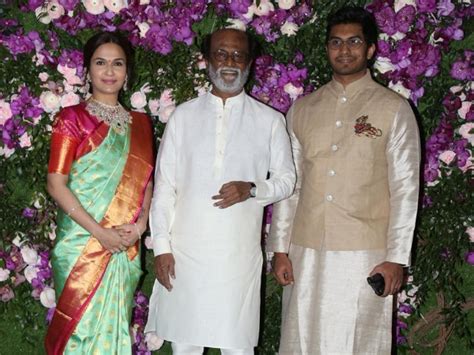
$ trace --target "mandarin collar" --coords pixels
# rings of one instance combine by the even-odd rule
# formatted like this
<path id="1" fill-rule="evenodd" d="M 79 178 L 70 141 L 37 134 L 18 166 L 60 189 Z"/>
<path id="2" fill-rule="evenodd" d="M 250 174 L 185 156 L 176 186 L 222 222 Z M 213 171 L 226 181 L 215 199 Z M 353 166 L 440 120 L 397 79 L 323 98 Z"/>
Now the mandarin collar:
<path id="1" fill-rule="evenodd" d="M 246 94 L 244 89 L 242 89 L 242 91 L 238 94 L 234 96 L 227 98 L 224 106 L 224 102 L 223 99 L 211 93 L 211 89 L 207 94 L 208 96 L 208 100 L 215 105 L 221 106 L 222 107 L 229 108 L 235 105 L 239 105 L 243 104 Z"/>
<path id="2" fill-rule="evenodd" d="M 349 97 L 352 97 L 358 93 L 359 91 L 364 90 L 369 86 L 371 86 L 374 82 L 371 76 L 370 70 L 367 68 L 366 74 L 361 78 L 351 83 L 345 87 L 333 77 L 333 78 L 329 84 L 330 88 L 338 95 L 343 94 Z"/>

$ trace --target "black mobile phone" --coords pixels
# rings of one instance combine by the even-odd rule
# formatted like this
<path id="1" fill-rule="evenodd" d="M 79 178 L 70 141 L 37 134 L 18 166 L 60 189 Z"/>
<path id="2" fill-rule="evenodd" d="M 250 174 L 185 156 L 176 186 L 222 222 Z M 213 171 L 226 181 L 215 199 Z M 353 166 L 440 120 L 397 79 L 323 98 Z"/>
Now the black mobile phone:
<path id="1" fill-rule="evenodd" d="M 385 286 L 385 282 L 383 276 L 379 273 L 377 273 L 372 276 L 367 278 L 367 281 L 374 291 L 376 295 L 381 296 L 384 292 Z"/>

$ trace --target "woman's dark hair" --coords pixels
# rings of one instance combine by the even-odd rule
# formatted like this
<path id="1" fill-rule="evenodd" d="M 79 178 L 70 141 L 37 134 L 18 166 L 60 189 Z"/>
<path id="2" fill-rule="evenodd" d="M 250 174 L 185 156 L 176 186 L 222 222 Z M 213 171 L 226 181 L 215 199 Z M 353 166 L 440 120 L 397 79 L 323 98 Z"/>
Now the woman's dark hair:
<path id="1" fill-rule="evenodd" d="M 360 24 L 362 28 L 364 39 L 368 45 L 376 44 L 378 36 L 378 30 L 377 26 L 376 21 L 373 15 L 362 7 L 350 6 L 344 6 L 329 16 L 326 29 L 326 43 L 328 42 L 331 30 L 335 25 L 344 24 Z"/>
<path id="2" fill-rule="evenodd" d="M 84 62 L 84 66 L 88 73 L 90 69 L 91 59 L 94 53 L 98 47 L 104 44 L 108 43 L 112 43 L 116 44 L 121 47 L 124 52 L 126 61 L 127 73 L 127 89 L 131 88 L 131 83 L 133 79 L 133 64 L 134 56 L 133 49 L 128 39 L 117 32 L 100 32 L 90 38 L 85 45 L 83 49 Z"/>
<path id="3" fill-rule="evenodd" d="M 201 52 L 206 60 L 209 60 L 211 53 L 210 54 L 211 48 L 212 38 L 214 34 L 220 31 L 228 30 L 233 31 L 237 31 L 242 33 L 247 37 L 248 48 L 249 60 L 253 60 L 255 58 L 259 56 L 260 52 L 259 44 L 249 33 L 235 29 L 227 29 L 223 28 L 205 36 L 203 39 L 201 46 Z"/>

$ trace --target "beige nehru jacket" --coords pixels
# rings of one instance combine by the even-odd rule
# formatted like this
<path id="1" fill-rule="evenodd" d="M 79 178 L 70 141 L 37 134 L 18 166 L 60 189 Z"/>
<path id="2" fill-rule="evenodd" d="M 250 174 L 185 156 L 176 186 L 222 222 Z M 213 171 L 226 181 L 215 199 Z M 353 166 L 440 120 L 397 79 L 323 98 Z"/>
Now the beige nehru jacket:
<path id="1" fill-rule="evenodd" d="M 274 205 L 273 220 L 267 247 L 267 251 L 288 252 L 290 243 L 317 250 L 364 250 L 387 249 L 386 260 L 408 265 L 418 205 L 420 154 L 419 132 L 414 115 L 407 101 L 397 94 L 373 81 L 368 70 L 365 76 L 345 88 L 334 79 L 315 92 L 297 101 L 288 113 L 288 126 L 298 178 L 295 193 L 288 199 Z"/>

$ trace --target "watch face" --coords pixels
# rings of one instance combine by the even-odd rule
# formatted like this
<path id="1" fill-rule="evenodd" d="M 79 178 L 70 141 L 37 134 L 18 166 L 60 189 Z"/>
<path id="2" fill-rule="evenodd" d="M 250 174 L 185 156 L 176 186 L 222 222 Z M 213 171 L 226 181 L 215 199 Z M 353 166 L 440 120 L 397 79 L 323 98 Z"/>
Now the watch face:
<path id="1" fill-rule="evenodd" d="M 250 195 L 253 197 L 257 196 L 256 195 L 256 187 L 252 187 L 250 190 Z"/>

